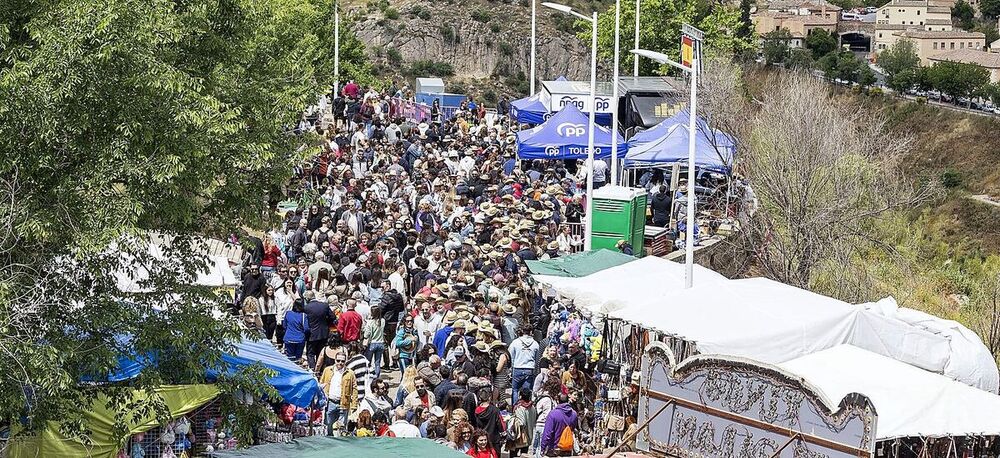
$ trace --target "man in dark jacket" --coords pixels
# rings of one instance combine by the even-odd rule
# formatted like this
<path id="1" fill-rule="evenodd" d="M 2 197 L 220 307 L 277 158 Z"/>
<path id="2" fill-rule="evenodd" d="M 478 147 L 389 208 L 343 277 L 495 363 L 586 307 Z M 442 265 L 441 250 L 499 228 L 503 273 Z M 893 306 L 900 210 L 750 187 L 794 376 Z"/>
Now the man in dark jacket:
<path id="1" fill-rule="evenodd" d="M 266 281 L 265 277 L 261 273 L 259 265 L 255 264 L 252 264 L 249 269 L 249 273 L 244 277 L 239 300 L 241 305 L 244 299 L 251 296 L 259 298 L 263 293 L 262 289 Z"/>
<path id="2" fill-rule="evenodd" d="M 332 319 L 329 306 L 326 302 L 322 302 L 315 299 L 315 294 L 311 291 L 306 291 L 304 297 L 307 301 L 305 308 L 305 313 L 308 319 L 309 329 L 307 347 L 307 360 L 310 368 L 314 367 L 318 356 L 327 342 L 329 335 L 329 326 Z"/>
<path id="3" fill-rule="evenodd" d="M 666 227 L 669 223 L 670 214 L 672 206 L 672 200 L 671 196 L 667 191 L 666 186 L 661 184 L 658 188 L 656 193 L 652 195 L 650 202 L 652 213 L 652 224 L 655 226 Z"/>

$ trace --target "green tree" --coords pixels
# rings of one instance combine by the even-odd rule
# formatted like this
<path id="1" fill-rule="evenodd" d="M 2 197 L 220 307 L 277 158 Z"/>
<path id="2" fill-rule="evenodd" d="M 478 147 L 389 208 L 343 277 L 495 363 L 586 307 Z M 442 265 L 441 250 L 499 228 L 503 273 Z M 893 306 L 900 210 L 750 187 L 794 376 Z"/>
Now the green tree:
<path id="1" fill-rule="evenodd" d="M 981 0 L 979 5 L 981 14 L 986 17 L 991 19 L 995 19 L 1000 17 L 1000 0 Z"/>
<path id="2" fill-rule="evenodd" d="M 792 37 L 789 31 L 783 27 L 764 35 L 763 40 L 763 54 L 767 64 L 784 63 L 789 55 L 789 43 Z"/>
<path id="3" fill-rule="evenodd" d="M 824 29 L 814 29 L 809 33 L 805 39 L 805 47 L 811 51 L 814 59 L 820 59 L 838 48 L 837 37 Z"/>
<path id="4" fill-rule="evenodd" d="M 753 4 L 752 0 L 740 0 L 740 21 L 739 26 L 736 32 L 736 36 L 741 40 L 752 43 L 754 40 L 756 33 L 751 17 L 751 11 Z M 747 48 L 741 57 L 746 57 L 753 54 L 752 48 Z"/>
<path id="5" fill-rule="evenodd" d="M 101 395 L 121 409 L 131 388 L 149 392 L 159 385 L 205 382 L 205 365 L 221 365 L 221 356 L 242 334 L 233 318 L 218 319 L 226 294 L 191 285 L 198 271 L 205 269 L 205 257 L 191 233 L 219 237 L 265 226 L 294 165 L 315 148 L 297 151 L 306 139 L 284 133 L 333 81 L 333 0 L 216 1 L 80 0 L 69 2 L 10 0 L 0 10 L 0 157 L 0 327 L 0 426 L 24 425 L 26 434 L 58 419 L 66 431 L 81 435 L 80 408 Z M 158 365 L 146 368 L 126 385 L 79 383 L 90 376 L 100 381 L 116 370 L 120 354 L 143 355 L 156 353 Z M 271 394 L 258 371 L 250 371 L 219 379 L 225 392 L 241 389 L 253 395 Z M 150 271 L 139 292 L 119 288 L 119 274 L 129 278 L 138 263 Z M 149 253 L 150 230 L 179 235 L 158 257 Z M 365 65 L 348 49 L 341 53 L 343 75 L 358 76 Z M 149 404 L 128 406 L 115 421 L 124 422 L 131 412 L 160 411 L 155 395 Z M 251 420 L 235 425 L 244 440 L 257 425 Z"/>
<path id="6" fill-rule="evenodd" d="M 980 93 L 989 83 L 989 71 L 979 65 L 944 61 L 935 64 L 928 70 L 928 78 L 933 88 L 955 97 L 965 97 L 969 98 Z"/>
<path id="7" fill-rule="evenodd" d="M 979 20 L 972 29 L 973 32 L 979 32 L 984 34 L 986 44 L 989 45 L 1000 38 L 1000 32 L 998 32 L 996 21 L 990 20 Z"/>
<path id="8" fill-rule="evenodd" d="M 811 52 L 805 49 L 799 48 L 791 50 L 785 62 L 786 68 L 802 70 L 810 70 L 815 67 L 815 62 L 812 57 Z"/>
<path id="9" fill-rule="evenodd" d="M 820 69 L 824 71 L 828 78 L 857 83 L 863 86 L 871 85 L 875 82 L 874 74 L 865 61 L 859 58 L 849 51 L 843 50 L 842 51 L 832 52 L 820 59 L 818 63 Z"/>
<path id="10" fill-rule="evenodd" d="M 878 64 L 886 72 L 888 86 L 897 91 L 904 91 L 911 88 L 915 83 L 916 74 L 917 70 L 920 66 L 920 60 L 917 54 L 916 46 L 913 41 L 906 39 L 901 39 L 892 46 L 881 53 L 878 58 Z"/>
<path id="11" fill-rule="evenodd" d="M 744 38 L 733 32 L 741 28 L 741 12 L 738 6 L 723 3 L 692 0 L 644 0 L 641 5 L 640 43 L 642 48 L 663 52 L 676 61 L 680 60 L 681 25 L 687 22 L 705 31 L 704 54 L 740 55 L 757 49 L 756 38 Z M 600 57 L 610 62 L 614 49 L 614 5 L 598 16 L 598 47 Z M 634 29 L 624 24 L 635 24 L 635 2 L 621 2 L 621 42 L 624 50 L 634 42 Z M 640 75 L 663 74 L 674 71 L 668 66 L 663 66 L 648 59 L 640 58 Z M 591 27 L 588 23 L 585 28 L 577 21 L 578 36 L 589 43 Z M 631 56 L 627 53 L 622 55 L 621 63 L 624 68 L 631 69 Z"/>
<path id="12" fill-rule="evenodd" d="M 951 13 L 952 17 L 958 20 L 961 28 L 969 31 L 974 25 L 973 21 L 975 16 L 975 10 L 969 3 L 964 0 L 958 0 L 951 9 Z"/>

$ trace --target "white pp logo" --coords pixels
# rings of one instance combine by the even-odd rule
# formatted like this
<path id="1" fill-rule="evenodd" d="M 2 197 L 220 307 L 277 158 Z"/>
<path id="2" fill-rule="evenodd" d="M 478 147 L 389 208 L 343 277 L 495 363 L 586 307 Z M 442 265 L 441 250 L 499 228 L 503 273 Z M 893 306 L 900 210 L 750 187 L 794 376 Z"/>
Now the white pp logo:
<path id="1" fill-rule="evenodd" d="M 585 135 L 586 130 L 585 126 L 581 124 L 567 123 L 563 123 L 558 125 L 556 130 L 558 135 L 565 137 L 577 137 Z"/>
<path id="2" fill-rule="evenodd" d="M 560 150 L 558 146 L 546 146 L 544 152 L 545 156 L 554 157 L 559 156 Z"/>

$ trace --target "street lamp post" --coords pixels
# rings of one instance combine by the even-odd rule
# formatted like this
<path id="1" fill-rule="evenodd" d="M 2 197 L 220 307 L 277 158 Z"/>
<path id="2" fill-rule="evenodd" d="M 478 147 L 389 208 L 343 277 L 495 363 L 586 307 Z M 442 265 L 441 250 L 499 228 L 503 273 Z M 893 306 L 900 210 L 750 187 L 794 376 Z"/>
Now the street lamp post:
<path id="1" fill-rule="evenodd" d="M 649 58 L 660 63 L 667 64 L 680 69 L 690 74 L 691 85 L 688 129 L 689 135 L 688 151 L 687 204 L 686 237 L 685 241 L 686 249 L 685 261 L 686 267 L 685 288 L 691 288 L 693 284 L 693 268 L 694 232 L 696 204 L 694 188 L 695 178 L 695 159 L 696 137 L 697 83 L 698 57 L 693 58 L 690 67 L 683 65 L 672 60 L 666 54 L 640 49 L 633 49 L 632 52 L 636 57 L 641 56 Z"/>
<path id="2" fill-rule="evenodd" d="M 585 230 L 584 251 L 590 251 L 592 247 L 593 203 L 593 175 L 595 160 L 595 142 L 594 137 L 595 133 L 596 91 L 597 51 L 597 34 L 598 14 L 595 10 L 590 17 L 572 10 L 570 6 L 549 2 L 543 2 L 542 5 L 577 17 L 590 22 L 592 27 L 592 53 L 590 91 L 590 108 L 588 132 L 588 146 L 587 151 L 588 165 L 586 194 L 587 198 L 585 213 Z M 612 131 L 612 143 L 616 141 Z"/>
<path id="3" fill-rule="evenodd" d="M 641 0 L 635 0 L 635 24 L 634 45 L 634 49 L 640 49 L 640 39 L 639 35 L 640 29 L 640 4 Z M 634 57 L 633 74 L 634 78 L 637 78 L 639 75 L 639 56 L 637 53 Z"/>
<path id="4" fill-rule="evenodd" d="M 615 10 L 614 47 L 613 72 L 613 93 L 611 106 L 612 110 L 611 149 L 611 178 L 610 183 L 615 186 L 619 186 L 618 177 L 618 145 L 616 140 L 618 131 L 618 114 L 619 92 L 619 52 L 620 6 L 621 0 L 616 0 Z"/>
<path id="5" fill-rule="evenodd" d="M 334 87 L 334 97 L 336 98 L 339 93 L 339 27 L 340 23 L 339 16 L 339 2 L 334 5 L 335 10 L 334 15 L 335 28 L 334 47 L 334 76 L 335 80 Z"/>
<path id="6" fill-rule="evenodd" d="M 531 35 L 530 42 L 531 40 L 530 61 L 530 86 L 529 95 L 533 95 L 535 94 L 536 44 L 536 0 L 531 0 Z"/>

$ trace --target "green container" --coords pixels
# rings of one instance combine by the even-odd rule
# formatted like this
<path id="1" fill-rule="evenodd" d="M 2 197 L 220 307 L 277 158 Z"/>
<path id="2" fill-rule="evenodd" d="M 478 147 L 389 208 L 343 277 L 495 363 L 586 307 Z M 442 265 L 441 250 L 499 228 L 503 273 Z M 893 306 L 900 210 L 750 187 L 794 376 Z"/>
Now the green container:
<path id="1" fill-rule="evenodd" d="M 643 189 L 606 186 L 594 191 L 593 204 L 593 220 L 591 246 L 593 250 L 604 248 L 615 250 L 617 242 L 624 239 L 631 245 L 636 256 L 640 258 L 643 254 L 643 241 L 647 200 L 647 192 Z"/>

